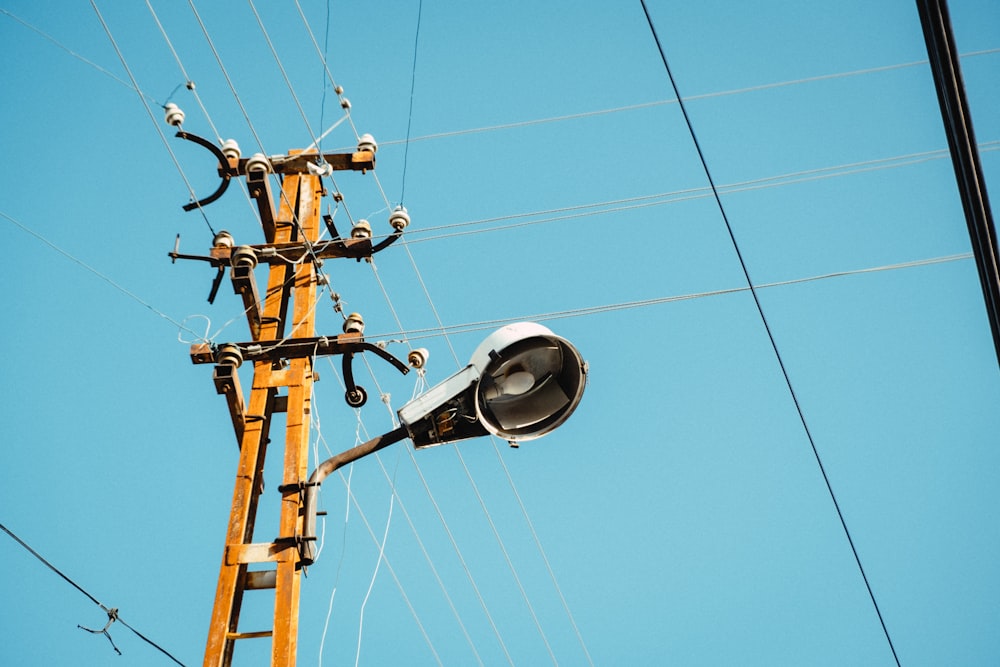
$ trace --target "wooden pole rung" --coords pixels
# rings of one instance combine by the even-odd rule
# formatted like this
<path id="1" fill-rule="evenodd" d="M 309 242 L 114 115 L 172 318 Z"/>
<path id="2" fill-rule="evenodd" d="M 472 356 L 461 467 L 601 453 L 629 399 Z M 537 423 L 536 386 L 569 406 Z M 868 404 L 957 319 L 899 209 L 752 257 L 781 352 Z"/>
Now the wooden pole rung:
<path id="1" fill-rule="evenodd" d="M 230 640 L 250 639 L 257 638 L 268 638 L 272 636 L 273 632 L 271 631 L 259 631 L 257 632 L 249 632 L 245 633 L 231 632 L 226 632 L 226 638 Z"/>

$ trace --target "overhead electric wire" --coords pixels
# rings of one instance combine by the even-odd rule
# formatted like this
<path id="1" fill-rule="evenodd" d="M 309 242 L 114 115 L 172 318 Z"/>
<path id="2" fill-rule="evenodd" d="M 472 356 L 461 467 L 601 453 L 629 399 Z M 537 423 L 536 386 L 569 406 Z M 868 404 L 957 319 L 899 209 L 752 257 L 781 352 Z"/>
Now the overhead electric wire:
<path id="1" fill-rule="evenodd" d="M 666 55 L 645 0 L 640 0 L 645 17 L 693 143 L 697 152 L 706 177 L 713 190 L 716 202 L 756 307 L 804 431 L 809 443 L 846 537 L 880 623 L 886 640 L 898 667 L 900 662 L 886 624 L 837 498 L 792 383 L 788 372 L 761 303 L 720 196 L 716 188 L 706 159 L 701 147 L 670 67 Z"/>
<path id="2" fill-rule="evenodd" d="M 401 180 L 400 204 L 403 205 L 405 198 L 405 189 L 412 122 L 416 77 L 417 59 L 421 21 L 423 0 L 419 0 L 418 4 L 416 25 L 413 50 L 408 114 L 407 117 L 407 126 Z"/>
<path id="3" fill-rule="evenodd" d="M 440 132 L 411 138 L 389 140 L 381 142 L 382 147 L 414 142 L 432 140 L 464 135 L 512 129 L 631 111 L 661 106 L 676 104 L 677 98 L 639 103 L 611 108 L 588 111 L 473 128 Z M 867 68 L 845 72 L 825 74 L 784 81 L 767 83 L 743 88 L 705 93 L 684 97 L 685 102 L 695 101 L 742 94 L 810 83 L 891 71 L 921 66 L 928 64 L 928 60 L 922 60 Z M 1000 53 L 1000 47 L 961 54 L 961 59 Z"/>
<path id="4" fill-rule="evenodd" d="M 146 5 L 156 24 L 162 36 L 174 58 L 185 80 L 185 85 L 192 93 L 198 105 L 212 130 L 212 131 L 220 145 L 223 140 L 211 117 L 202 101 L 201 97 L 198 93 L 194 82 L 188 74 L 182 62 L 180 57 L 168 36 L 158 16 L 152 6 L 150 0 L 146 0 Z"/>
<path id="5" fill-rule="evenodd" d="M 560 213 L 571 214 L 450 234 L 437 234 L 426 238 L 400 239 L 400 244 L 414 244 L 469 235 L 506 230 L 565 220 L 689 201 L 713 196 L 711 188 L 706 186 L 597 202 L 545 209 L 426 227 L 410 231 L 407 236 L 423 234 Z M 946 148 L 903 155 L 798 171 L 779 175 L 759 178 L 717 186 L 720 193 L 728 194 L 753 191 L 838 177 L 915 165 L 949 157 Z M 1000 140 L 979 143 L 979 147 L 982 152 L 1000 151 Z"/>
<path id="6" fill-rule="evenodd" d="M 117 290 L 172 324 L 180 330 L 187 331 L 201 340 L 199 334 L 158 309 L 109 277 L 54 243 L 8 214 L 0 210 L 0 216 L 70 260 L 104 281 Z"/>
<path id="7" fill-rule="evenodd" d="M 132 84 L 133 89 L 138 93 L 141 101 L 148 115 L 184 182 L 192 201 L 197 201 L 194 190 L 161 128 L 138 84 L 124 56 L 96 4 L 95 0 L 89 1 Z M 206 225 L 214 237 L 215 231 L 202 207 L 199 204 L 198 209 L 202 216 Z"/>
<path id="8" fill-rule="evenodd" d="M 4 525 L 0 522 L 0 529 L 7 534 L 32 555 L 51 570 L 102 609 L 108 615 L 110 620 L 118 622 L 135 634 L 135 635 L 182 667 L 185 667 L 183 663 L 162 647 L 154 642 L 127 623 L 119 616 L 117 608 L 109 608 L 103 604 L 81 586 L 56 567 Z M 107 635 L 107 625 L 102 633 Z M 120 654 L 116 646 L 115 650 Z"/>
<path id="9" fill-rule="evenodd" d="M 378 453 L 374 457 L 389 485 L 417 543 L 446 601 L 479 665 L 484 664 L 463 620 L 456 607 L 418 531 L 406 506 L 394 485 Z M 370 435 L 362 419 L 360 410 L 355 410 L 358 416 L 358 430 L 356 441 L 361 442 L 360 435 L 363 431 L 367 440 Z M 329 455 L 333 453 L 321 431 L 317 420 L 314 424 L 317 430 L 317 441 L 322 441 Z M 346 389 L 342 377 L 330 358 L 328 362 L 342 389 Z M 474 590 L 480 601 L 484 605 L 478 586 L 467 569 L 466 573 L 470 579 Z M 350 494 L 350 476 L 353 472 L 353 465 L 349 467 L 348 477 L 344 482 Z M 464 559 L 458 546 L 455 542 L 454 545 L 459 559 L 464 566 Z M 450 535 L 450 530 L 443 516 L 439 516 L 447 533 Z M 427 489 L 431 503 L 436 506 L 436 501 Z M 498 636 L 499 642 L 503 644 L 502 639 Z M 412 461 L 412 452 L 408 449 Z M 350 507 L 350 501 L 346 506 Z M 489 618 L 488 608 L 486 612 Z"/>
<path id="10" fill-rule="evenodd" d="M 160 102 L 150 95 L 96 63 L 77 53 L 50 35 L 6 9 L 0 7 L 0 12 L 6 15 L 44 38 L 73 57 L 102 73 L 124 86 L 135 91 L 156 105 L 161 106 Z"/>
<path id="11" fill-rule="evenodd" d="M 748 292 L 751 288 L 746 286 L 608 304 L 558 311 L 518 315 L 511 317 L 444 326 L 444 334 L 440 327 L 410 329 L 407 333 L 411 340 L 424 340 L 441 336 L 465 334 L 489 330 L 520 321 L 535 321 L 539 322 L 596 315 L 711 297 L 723 296 Z M 973 259 L 971 252 L 852 270 L 846 270 L 811 276 L 755 285 L 754 289 L 759 290 L 850 276 L 912 268 Z M 402 334 L 394 331 L 371 334 L 373 338 L 390 338 Z"/>

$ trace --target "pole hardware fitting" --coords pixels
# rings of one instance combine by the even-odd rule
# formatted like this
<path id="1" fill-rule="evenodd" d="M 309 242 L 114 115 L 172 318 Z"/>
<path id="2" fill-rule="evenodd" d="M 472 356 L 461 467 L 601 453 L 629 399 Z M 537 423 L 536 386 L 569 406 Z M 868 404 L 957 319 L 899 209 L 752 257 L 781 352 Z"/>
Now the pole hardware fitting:
<path id="1" fill-rule="evenodd" d="M 404 230 L 411 220 L 404 207 L 399 206 L 390 216 L 389 222 L 394 231 L 379 242 L 373 244 L 373 234 L 370 223 L 366 220 L 360 220 L 352 226 L 350 238 L 346 239 L 342 238 L 336 227 L 332 216 L 328 214 L 323 214 L 323 220 L 330 235 L 331 240 L 324 243 L 315 244 L 315 256 L 318 258 L 336 255 L 321 254 L 329 244 L 340 244 L 343 253 L 336 256 L 355 258 L 359 262 L 363 259 L 367 259 L 388 247 L 401 237 Z"/>
<path id="2" fill-rule="evenodd" d="M 353 408 L 361 408 L 367 401 L 367 393 L 365 389 L 355 383 L 353 372 L 353 359 L 354 355 L 351 351 L 342 355 L 342 374 L 346 389 L 345 395 L 345 399 L 348 405 Z"/>
<path id="3" fill-rule="evenodd" d="M 351 170 L 364 172 L 375 167 L 375 154 L 373 150 L 360 150 L 350 153 L 328 153 L 320 154 L 315 151 L 305 152 L 293 155 L 266 156 L 260 153 L 242 159 L 237 141 L 231 139 L 224 141 L 221 148 L 213 142 L 191 133 L 180 130 L 174 136 L 201 145 L 215 156 L 218 162 L 218 174 L 221 180 L 217 189 L 208 196 L 184 205 L 183 210 L 189 211 L 205 206 L 217 200 L 226 192 L 233 177 L 247 176 L 250 172 L 284 174 L 297 174 L 310 173 L 310 164 L 314 168 L 318 160 L 333 171 Z M 180 128 L 185 114 L 173 103 L 165 105 L 167 124 Z"/>
<path id="4" fill-rule="evenodd" d="M 216 357 L 217 350 L 226 345 L 231 345 L 238 349 L 242 356 L 244 362 L 253 362 L 268 361 L 275 363 L 283 360 L 325 355 L 344 355 L 371 352 L 388 362 L 402 374 L 406 374 L 411 370 L 406 364 L 378 345 L 364 341 L 358 333 L 346 333 L 334 336 L 280 339 L 252 342 L 228 343 L 218 346 L 204 342 L 191 344 L 190 353 L 193 364 L 219 363 Z"/>

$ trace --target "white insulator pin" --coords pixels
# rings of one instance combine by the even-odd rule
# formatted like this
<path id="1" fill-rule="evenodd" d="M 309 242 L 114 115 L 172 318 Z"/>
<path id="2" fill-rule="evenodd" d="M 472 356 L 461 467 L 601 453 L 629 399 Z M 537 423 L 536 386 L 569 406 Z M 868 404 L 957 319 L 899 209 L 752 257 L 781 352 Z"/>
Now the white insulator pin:
<path id="1" fill-rule="evenodd" d="M 174 103 L 167 103 L 164 107 L 166 124 L 177 127 L 181 126 L 184 120 L 185 116 L 184 112 Z"/>

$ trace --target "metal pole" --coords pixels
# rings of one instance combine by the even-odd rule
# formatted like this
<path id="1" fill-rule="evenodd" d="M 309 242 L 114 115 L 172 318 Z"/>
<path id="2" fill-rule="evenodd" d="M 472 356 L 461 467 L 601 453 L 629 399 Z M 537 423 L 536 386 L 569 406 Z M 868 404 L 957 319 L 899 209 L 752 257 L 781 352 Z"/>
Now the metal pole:
<path id="1" fill-rule="evenodd" d="M 959 61 L 945 0 L 916 0 L 948 142 L 982 288 L 998 361 L 1000 363 L 1000 258 L 996 233 L 984 181 L 971 117 L 968 109 Z"/>

